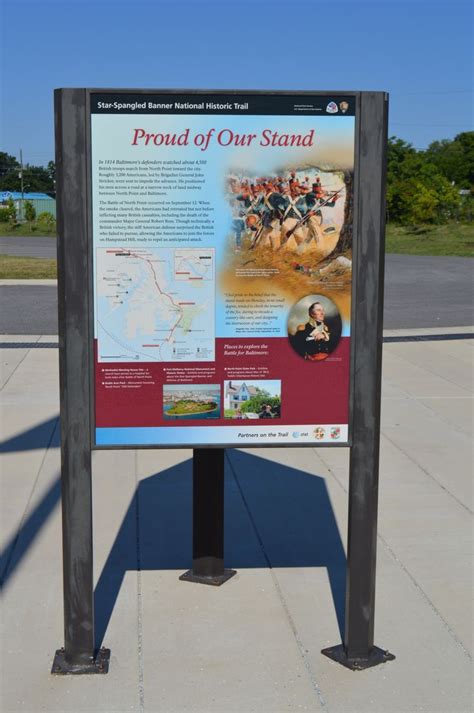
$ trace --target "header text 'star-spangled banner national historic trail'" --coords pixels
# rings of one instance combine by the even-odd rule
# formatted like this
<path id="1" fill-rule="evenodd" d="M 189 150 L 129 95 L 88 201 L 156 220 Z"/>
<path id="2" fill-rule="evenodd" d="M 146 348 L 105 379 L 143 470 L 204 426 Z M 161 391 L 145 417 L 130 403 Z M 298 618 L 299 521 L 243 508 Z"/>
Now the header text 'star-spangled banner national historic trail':
<path id="1" fill-rule="evenodd" d="M 355 128 L 355 97 L 309 95 L 95 94 L 91 94 L 92 190 L 95 357 L 95 437 L 97 446 L 158 445 L 180 446 L 344 443 L 348 442 L 352 268 L 352 220 Z"/>

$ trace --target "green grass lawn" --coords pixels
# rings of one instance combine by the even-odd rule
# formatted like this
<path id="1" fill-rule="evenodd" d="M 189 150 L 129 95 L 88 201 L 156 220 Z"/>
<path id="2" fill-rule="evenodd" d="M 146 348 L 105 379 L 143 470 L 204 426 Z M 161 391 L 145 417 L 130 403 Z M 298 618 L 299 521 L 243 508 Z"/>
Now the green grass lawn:
<path id="1" fill-rule="evenodd" d="M 49 259 L 11 256 L 7 255 L 0 255 L 0 279 L 56 279 L 57 275 L 56 259 Z"/>
<path id="2" fill-rule="evenodd" d="M 411 227 L 399 226 L 391 224 L 387 225 L 386 238 L 386 252 L 400 254 L 474 257 L 474 224 L 449 223 L 445 225 L 423 225 Z"/>
<path id="3" fill-rule="evenodd" d="M 56 226 L 46 226 L 42 224 L 28 223 L 24 223 L 12 225 L 11 223 L 0 223 L 0 236 L 47 236 L 56 237 Z"/>

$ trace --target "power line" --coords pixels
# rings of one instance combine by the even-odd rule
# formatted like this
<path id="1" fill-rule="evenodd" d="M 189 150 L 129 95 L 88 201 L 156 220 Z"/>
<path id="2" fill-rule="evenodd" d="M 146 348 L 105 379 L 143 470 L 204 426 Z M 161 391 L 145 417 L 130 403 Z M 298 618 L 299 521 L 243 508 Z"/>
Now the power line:
<path id="1" fill-rule="evenodd" d="M 473 93 L 474 90 L 470 89 L 461 89 L 459 90 L 442 90 L 424 91 L 396 92 L 390 92 L 390 96 L 397 96 L 420 95 L 443 94 L 469 93 Z"/>
<path id="2" fill-rule="evenodd" d="M 439 127 L 439 128 L 443 127 L 454 128 L 465 127 L 467 124 L 453 124 L 455 125 L 447 124 L 428 124 L 406 123 L 389 121 L 390 125 L 407 126 L 427 128 L 434 127 L 434 128 Z"/>

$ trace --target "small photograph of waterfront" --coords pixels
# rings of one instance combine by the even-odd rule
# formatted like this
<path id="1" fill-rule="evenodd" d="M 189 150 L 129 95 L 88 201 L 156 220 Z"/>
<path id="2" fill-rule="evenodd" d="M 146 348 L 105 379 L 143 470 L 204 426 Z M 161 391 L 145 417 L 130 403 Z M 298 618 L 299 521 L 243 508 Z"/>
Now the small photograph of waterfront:
<path id="1" fill-rule="evenodd" d="M 219 384 L 176 384 L 176 385 L 163 385 L 163 418 L 166 420 L 182 420 L 213 419 L 220 418 L 221 412 L 221 405 L 220 388 Z"/>

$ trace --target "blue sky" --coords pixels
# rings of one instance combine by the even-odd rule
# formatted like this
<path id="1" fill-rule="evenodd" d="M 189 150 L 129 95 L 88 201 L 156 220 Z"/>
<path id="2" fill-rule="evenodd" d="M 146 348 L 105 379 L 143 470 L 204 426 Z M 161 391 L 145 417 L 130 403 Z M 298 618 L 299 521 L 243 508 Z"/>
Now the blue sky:
<path id="1" fill-rule="evenodd" d="M 2 40 L 1 149 L 18 156 L 21 146 L 26 163 L 44 164 L 54 156 L 53 89 L 60 86 L 182 88 L 324 89 L 387 90 L 390 94 L 390 132 L 423 149 L 434 139 L 451 138 L 459 132 L 472 129 L 472 14 L 470 2 L 438 0 L 346 0 L 291 2 L 287 0 L 192 1 L 88 0 L 3 0 Z"/>

